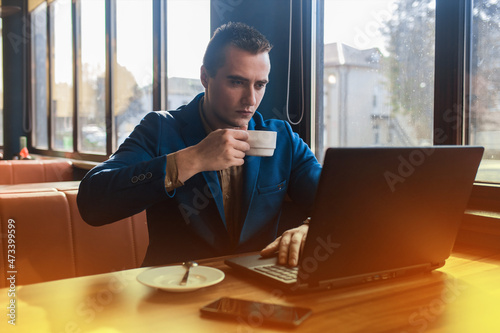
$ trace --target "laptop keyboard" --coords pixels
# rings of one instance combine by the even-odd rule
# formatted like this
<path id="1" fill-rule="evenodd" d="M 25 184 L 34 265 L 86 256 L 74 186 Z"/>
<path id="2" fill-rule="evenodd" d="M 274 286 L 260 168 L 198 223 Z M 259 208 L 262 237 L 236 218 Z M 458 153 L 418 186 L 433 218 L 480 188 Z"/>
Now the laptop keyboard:
<path id="1" fill-rule="evenodd" d="M 265 274 L 286 282 L 293 282 L 297 280 L 298 271 L 298 267 L 291 267 L 280 265 L 276 265 L 267 265 L 256 267 L 254 269 Z"/>

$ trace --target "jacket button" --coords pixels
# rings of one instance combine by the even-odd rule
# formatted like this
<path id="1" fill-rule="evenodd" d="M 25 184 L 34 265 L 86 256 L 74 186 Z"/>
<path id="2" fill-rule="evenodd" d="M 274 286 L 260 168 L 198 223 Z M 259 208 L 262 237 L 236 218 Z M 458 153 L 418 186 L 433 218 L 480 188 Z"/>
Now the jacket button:
<path id="1" fill-rule="evenodd" d="M 139 180 L 137 176 L 133 176 L 131 179 L 131 182 L 134 183 L 135 183 Z"/>
<path id="2" fill-rule="evenodd" d="M 147 172 L 146 174 L 146 178 L 149 179 L 152 177 L 152 173 L 151 172 Z"/>
<path id="3" fill-rule="evenodd" d="M 139 176 L 139 180 L 142 181 L 146 178 L 144 174 L 140 174 Z"/>

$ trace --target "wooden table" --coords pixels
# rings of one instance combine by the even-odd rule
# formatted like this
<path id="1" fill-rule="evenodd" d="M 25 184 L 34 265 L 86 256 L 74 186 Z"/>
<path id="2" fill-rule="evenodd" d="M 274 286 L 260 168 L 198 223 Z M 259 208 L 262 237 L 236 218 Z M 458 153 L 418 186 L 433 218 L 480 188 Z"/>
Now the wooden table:
<path id="1" fill-rule="evenodd" d="M 225 271 L 226 278 L 217 285 L 187 293 L 169 293 L 147 287 L 136 281 L 136 277 L 144 268 L 85 277 L 69 279 L 16 287 L 15 327 L 8 323 L 9 289 L 0 289 L 0 303 L 2 310 L 0 332 L 54 333 L 71 332 L 113 333 L 124 332 L 243 332 L 271 332 L 292 330 L 265 327 L 253 318 L 242 318 L 236 322 L 200 317 L 199 308 L 222 296 L 228 296 L 275 303 L 310 307 L 314 314 L 292 332 L 441 332 L 454 333 L 465 332 L 500 333 L 500 251 L 490 253 L 469 251 L 468 253 L 454 253 L 444 267 L 432 273 L 406 278 L 307 294 L 295 295 L 285 294 L 278 290 L 241 277 L 225 266 L 220 258 L 199 262 Z"/>

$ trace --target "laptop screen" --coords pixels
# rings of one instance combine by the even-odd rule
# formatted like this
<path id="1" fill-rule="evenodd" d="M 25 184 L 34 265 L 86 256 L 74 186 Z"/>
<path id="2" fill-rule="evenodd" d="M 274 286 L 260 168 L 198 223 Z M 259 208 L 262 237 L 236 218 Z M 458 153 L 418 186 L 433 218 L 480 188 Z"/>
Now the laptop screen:
<path id="1" fill-rule="evenodd" d="M 313 210 L 311 223 L 305 248 L 299 266 L 299 279 L 311 284 L 325 280 L 410 267 L 417 265 L 442 265 L 451 252 L 462 217 L 466 207 L 483 151 L 483 147 L 459 146 L 433 146 L 435 147 L 377 148 L 331 148 L 327 150 Z"/>

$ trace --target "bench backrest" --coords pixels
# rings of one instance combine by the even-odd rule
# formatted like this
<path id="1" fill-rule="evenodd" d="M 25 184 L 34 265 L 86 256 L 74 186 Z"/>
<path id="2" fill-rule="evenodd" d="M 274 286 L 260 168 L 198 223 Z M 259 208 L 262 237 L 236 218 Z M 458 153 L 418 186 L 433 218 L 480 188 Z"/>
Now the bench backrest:
<path id="1" fill-rule="evenodd" d="M 34 183 L 45 182 L 68 181 L 73 180 L 73 167 L 71 161 L 57 160 L 0 160 L 0 185 Z"/>
<path id="2" fill-rule="evenodd" d="M 16 285 L 28 284 L 53 280 L 108 272 L 140 267 L 148 245 L 148 235 L 145 211 L 129 218 L 104 226 L 94 227 L 85 223 L 80 216 L 76 203 L 77 189 L 49 189 L 40 191 L 14 193 L 10 192 L 0 193 L 0 259 L 1 266 L 5 267 L 0 274 L 0 287 L 6 286 L 6 272 L 16 271 Z"/>

